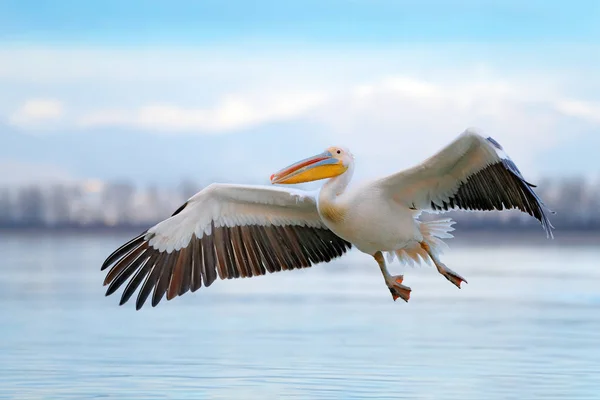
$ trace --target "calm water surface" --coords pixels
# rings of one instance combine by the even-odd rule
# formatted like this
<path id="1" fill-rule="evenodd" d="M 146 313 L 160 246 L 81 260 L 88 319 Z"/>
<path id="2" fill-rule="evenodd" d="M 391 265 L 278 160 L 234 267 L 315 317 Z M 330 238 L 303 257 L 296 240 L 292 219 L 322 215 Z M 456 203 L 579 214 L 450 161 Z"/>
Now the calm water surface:
<path id="1" fill-rule="evenodd" d="M 399 399 L 559 399 L 600 398 L 600 246 L 590 244 L 552 245 L 523 242 L 498 246 L 465 240 L 448 242 L 453 246 L 444 256 L 445 263 L 466 277 L 469 284 L 459 291 L 430 267 L 403 268 L 394 262 L 392 270 L 405 273 L 405 283 L 414 289 L 409 303 L 393 302 L 374 261 L 354 251 L 344 259 L 305 270 L 284 272 L 264 277 L 215 283 L 212 287 L 136 312 L 133 303 L 118 307 L 119 296 L 105 297 L 100 264 L 113 249 L 127 239 L 129 235 L 83 234 L 4 234 L 0 234 L 0 399 L 76 399 L 99 398 L 130 399 L 281 399 Z"/>

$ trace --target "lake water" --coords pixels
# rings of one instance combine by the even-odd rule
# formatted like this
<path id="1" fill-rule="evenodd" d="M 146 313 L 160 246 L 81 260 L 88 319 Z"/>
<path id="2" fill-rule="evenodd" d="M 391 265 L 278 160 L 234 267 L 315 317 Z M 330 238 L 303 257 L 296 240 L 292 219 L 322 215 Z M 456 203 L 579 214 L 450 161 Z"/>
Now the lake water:
<path id="1" fill-rule="evenodd" d="M 105 274 L 98 269 L 106 256 L 130 235 L 118 234 L 0 234 L 0 399 L 76 399 L 99 398 L 130 399 L 400 399 L 569 399 L 600 398 L 600 248 L 594 240 L 548 241 L 526 237 L 499 244 L 476 240 L 477 234 L 462 235 L 459 229 L 443 259 L 470 282 L 459 291 L 428 265 L 421 268 L 402 268 L 395 262 L 389 268 L 405 274 L 405 284 L 413 288 L 410 303 L 393 302 L 373 259 L 354 251 L 341 260 L 300 271 L 289 271 L 251 279 L 218 281 L 210 287 L 136 312 L 134 302 L 118 307 L 119 294 L 105 298 L 102 283 Z"/>

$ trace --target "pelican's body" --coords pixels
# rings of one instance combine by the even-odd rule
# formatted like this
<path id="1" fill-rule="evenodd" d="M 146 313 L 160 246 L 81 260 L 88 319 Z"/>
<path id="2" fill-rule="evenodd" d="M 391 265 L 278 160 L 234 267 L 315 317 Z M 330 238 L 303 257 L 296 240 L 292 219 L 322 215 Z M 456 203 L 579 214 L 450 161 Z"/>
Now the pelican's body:
<path id="1" fill-rule="evenodd" d="M 336 234 L 351 243 L 362 252 L 372 255 L 378 251 L 391 252 L 405 247 L 415 240 L 420 241 L 422 237 L 419 228 L 420 223 L 416 218 L 418 213 L 391 201 L 383 196 L 371 182 L 354 187 L 337 195 L 333 189 L 332 180 L 323 186 L 317 198 L 317 203 L 319 214 L 324 224 Z"/>
<path id="2" fill-rule="evenodd" d="M 312 192 L 273 186 L 212 184 L 193 196 L 170 217 L 123 245 L 107 258 L 101 269 L 113 264 L 105 279 L 108 296 L 129 280 L 121 298 L 121 305 L 141 286 L 135 306 L 140 309 L 152 291 L 152 306 L 157 305 L 166 293 L 167 299 L 213 284 L 217 277 L 224 279 L 262 275 L 268 272 L 307 267 L 339 257 L 353 246 L 376 259 L 393 299 L 401 298 L 408 302 L 411 289 L 403 284 L 403 275 L 389 275 L 384 256 L 386 252 L 390 261 L 396 256 L 401 262 L 433 262 L 439 273 L 459 288 L 466 280 L 443 264 L 438 257 L 445 245 L 442 239 L 451 237 L 453 221 L 447 218 L 424 222 L 418 219 L 422 211 L 441 212 L 452 209 L 475 210 L 498 210 L 516 208 L 537 218 L 550 236 L 552 227 L 547 217 L 546 208 L 497 141 L 467 130 L 445 148 L 421 164 L 405 171 L 350 187 L 354 166 L 353 155 L 345 148 L 331 147 L 322 153 L 293 164 L 270 177 L 273 184 L 291 184 L 323 179 L 328 179 L 319 191 Z"/>

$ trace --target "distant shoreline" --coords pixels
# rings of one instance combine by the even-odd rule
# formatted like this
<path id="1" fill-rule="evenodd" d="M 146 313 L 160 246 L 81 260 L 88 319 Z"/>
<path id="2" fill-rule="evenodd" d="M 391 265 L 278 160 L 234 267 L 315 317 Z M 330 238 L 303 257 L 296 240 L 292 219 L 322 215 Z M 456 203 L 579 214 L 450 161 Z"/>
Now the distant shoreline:
<path id="1" fill-rule="evenodd" d="M 596 244 L 600 246 L 600 229 L 596 228 L 582 229 L 571 228 L 563 229 L 558 228 L 553 231 L 555 238 L 551 240 L 546 238 L 545 232 L 538 226 L 524 226 L 520 229 L 514 226 L 500 226 L 474 227 L 467 224 L 456 224 L 455 238 L 448 240 L 448 244 L 465 245 L 482 245 L 487 246 L 491 244 L 530 245 L 583 245 Z M 143 232 L 154 224 L 146 224 L 142 225 L 127 225 L 107 226 L 103 225 L 75 226 L 0 226 L 0 235 L 39 235 L 43 236 L 50 235 L 103 235 L 133 236 Z"/>

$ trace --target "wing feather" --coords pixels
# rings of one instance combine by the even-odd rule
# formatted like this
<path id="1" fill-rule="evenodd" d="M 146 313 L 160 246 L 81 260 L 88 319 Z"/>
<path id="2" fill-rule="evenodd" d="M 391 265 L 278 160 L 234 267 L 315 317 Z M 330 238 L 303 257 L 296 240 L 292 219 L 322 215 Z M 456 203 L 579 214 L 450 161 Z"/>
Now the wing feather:
<path id="1" fill-rule="evenodd" d="M 155 260 L 159 254 L 158 252 L 154 252 L 148 257 L 144 261 L 136 272 L 134 276 L 128 283 L 121 297 L 120 305 L 121 305 L 128 301 L 135 292 L 144 279 L 151 269 L 153 265 Z M 119 287 L 115 287 L 113 291 L 117 289 Z M 109 286 L 109 290 L 111 289 Z"/>
<path id="2" fill-rule="evenodd" d="M 485 138 L 472 130 L 466 130 L 463 134 L 436 154 L 417 166 L 374 182 L 397 202 L 407 207 L 421 210 L 442 212 L 454 209 L 485 211 L 509 209 L 517 209 L 539 220 L 548 237 L 552 237 L 552 226 L 547 213 L 552 213 L 533 190 L 534 185 L 526 181 L 517 166 L 504 151 L 501 145 L 491 137 Z"/>
<path id="3" fill-rule="evenodd" d="M 324 225 L 318 215 L 315 196 L 308 192 L 263 186 L 213 184 L 192 197 L 167 219 L 157 224 L 120 247 L 107 257 L 101 268 L 105 269 L 112 265 L 108 271 L 104 283 L 108 287 L 106 295 L 110 295 L 127 282 L 119 304 L 125 304 L 137 290 L 136 309 L 140 309 L 152 294 L 151 304 L 154 308 L 166 296 L 167 300 L 211 285 L 218 277 L 222 280 L 258 276 L 279 271 L 303 268 L 341 256 L 351 248 L 351 244 L 337 236 Z"/>
<path id="4" fill-rule="evenodd" d="M 155 268 L 160 268 L 159 275 L 157 279 L 152 297 L 152 304 L 154 305 L 158 304 L 165 294 L 167 290 L 170 279 L 172 275 L 172 271 L 178 255 L 175 253 L 171 253 L 164 259 L 162 265 L 155 266 Z"/>
<path id="5" fill-rule="evenodd" d="M 184 265 L 183 261 L 185 256 L 183 253 L 186 249 L 182 247 L 180 254 L 176 254 L 176 259 L 172 274 L 169 282 L 169 286 L 167 292 L 167 300 L 171 300 L 179 294 L 178 289 L 182 286 Z"/>
<path id="6" fill-rule="evenodd" d="M 183 266 L 182 279 L 181 286 L 179 290 L 179 295 L 183 294 L 190 290 L 191 284 L 191 279 L 193 271 L 193 253 L 190 245 L 189 247 L 182 247 L 179 252 L 180 252 L 180 257 L 183 257 Z"/>

